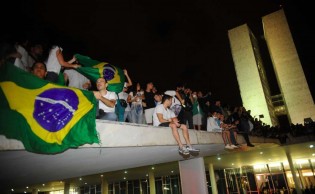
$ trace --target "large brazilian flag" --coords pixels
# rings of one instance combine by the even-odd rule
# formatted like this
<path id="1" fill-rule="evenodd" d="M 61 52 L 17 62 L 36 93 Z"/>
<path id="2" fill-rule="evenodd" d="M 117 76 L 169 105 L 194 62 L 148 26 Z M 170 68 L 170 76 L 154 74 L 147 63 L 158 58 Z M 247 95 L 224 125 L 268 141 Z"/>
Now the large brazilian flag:
<path id="1" fill-rule="evenodd" d="M 82 66 L 76 69 L 77 71 L 85 76 L 89 79 L 94 82 L 99 78 L 103 78 L 107 81 L 108 85 L 107 90 L 110 91 L 118 93 L 122 91 L 124 86 L 125 78 L 124 73 L 122 69 L 115 66 L 106 62 L 103 62 L 92 59 L 90 57 L 78 54 L 74 54 L 77 60 Z"/>
<path id="2" fill-rule="evenodd" d="M 16 67 L 12 64 L 7 64 L 0 68 L 0 134 L 4 135 L 8 138 L 20 140 L 23 144 L 26 150 L 37 153 L 48 154 L 53 154 L 62 152 L 70 148 L 76 148 L 81 145 L 86 144 L 98 143 L 99 141 L 97 133 L 95 120 L 96 110 L 95 106 L 96 100 L 92 92 L 71 88 L 50 83 L 35 76 Z"/>

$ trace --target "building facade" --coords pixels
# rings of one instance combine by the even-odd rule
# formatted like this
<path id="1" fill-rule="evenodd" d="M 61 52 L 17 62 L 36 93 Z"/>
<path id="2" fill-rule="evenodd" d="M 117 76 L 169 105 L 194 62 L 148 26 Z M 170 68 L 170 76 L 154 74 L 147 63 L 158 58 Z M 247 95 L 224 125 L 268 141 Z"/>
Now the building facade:
<path id="1" fill-rule="evenodd" d="M 228 31 L 232 54 L 233 58 L 239 86 L 244 107 L 251 110 L 254 116 L 264 114 L 263 122 L 272 125 L 278 125 L 277 116 L 285 114 L 288 118 L 288 122 L 293 124 L 300 123 L 304 124 L 304 119 L 309 118 L 315 119 L 315 105 L 306 80 L 303 70 L 290 30 L 288 23 L 285 16 L 283 9 L 262 17 L 263 31 L 268 50 L 277 81 L 277 83 L 280 89 L 280 93 L 273 96 L 270 95 L 269 84 L 264 72 L 264 65 L 260 55 L 258 44 L 254 35 L 246 24 L 235 28 Z M 273 103 L 272 98 L 275 99 L 282 102 Z"/>

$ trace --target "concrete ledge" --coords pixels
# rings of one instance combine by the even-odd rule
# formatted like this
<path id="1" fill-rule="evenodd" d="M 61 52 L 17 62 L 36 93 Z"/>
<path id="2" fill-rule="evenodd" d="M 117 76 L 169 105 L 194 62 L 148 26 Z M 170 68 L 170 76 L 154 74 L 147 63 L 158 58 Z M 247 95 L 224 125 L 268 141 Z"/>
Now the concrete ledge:
<path id="1" fill-rule="evenodd" d="M 177 145 L 177 144 L 172 135 L 171 129 L 168 127 L 157 127 L 146 125 L 137 124 L 120 122 L 116 122 L 101 120 L 96 120 L 96 127 L 99 134 L 101 144 L 86 144 L 79 147 L 127 147 L 150 146 L 156 146 Z M 189 130 L 190 139 L 192 144 L 223 144 L 221 133 L 192 130 Z M 23 145 L 20 141 L 13 139 L 8 139 L 4 136 L 0 134 L 0 150 L 23 150 L 25 149 Z M 250 139 L 252 143 L 274 143 L 279 144 L 279 139 L 269 139 L 258 137 L 251 136 Z M 242 135 L 238 135 L 238 143 L 245 143 Z M 184 140 L 181 130 L 178 131 L 183 142 Z"/>

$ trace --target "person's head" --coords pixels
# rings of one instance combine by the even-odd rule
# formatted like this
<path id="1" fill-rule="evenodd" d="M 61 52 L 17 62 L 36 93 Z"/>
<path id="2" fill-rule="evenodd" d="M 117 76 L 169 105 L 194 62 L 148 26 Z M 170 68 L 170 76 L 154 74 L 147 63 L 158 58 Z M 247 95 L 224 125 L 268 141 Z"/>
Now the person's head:
<path id="1" fill-rule="evenodd" d="M 128 91 L 128 87 L 126 86 L 123 87 L 123 92 L 127 92 Z"/>
<path id="2" fill-rule="evenodd" d="M 147 82 L 146 86 L 146 90 L 152 90 L 154 86 L 153 83 L 154 82 Z"/>
<path id="3" fill-rule="evenodd" d="M 199 97 L 197 98 L 202 98 L 203 96 L 203 95 L 202 91 L 198 91 L 197 96 Z"/>
<path id="4" fill-rule="evenodd" d="M 169 95 L 165 94 L 164 94 L 162 98 L 162 102 L 160 102 L 168 107 L 170 107 L 172 105 L 172 101 L 173 97 Z"/>
<path id="5" fill-rule="evenodd" d="M 183 89 L 185 88 L 183 83 L 177 83 L 176 85 L 176 89 L 177 91 L 181 90 L 185 90 Z"/>
<path id="6" fill-rule="evenodd" d="M 107 81 L 103 78 L 98 78 L 96 82 L 96 86 L 99 91 L 103 90 L 107 90 L 106 89 L 108 85 Z"/>
<path id="7" fill-rule="evenodd" d="M 156 102 L 161 102 L 162 100 L 162 95 L 161 94 L 157 92 L 156 94 L 155 92 L 154 99 Z"/>
<path id="8" fill-rule="evenodd" d="M 33 56 L 37 58 L 42 56 L 43 54 L 43 47 L 42 45 L 38 43 L 35 43 L 31 45 L 30 48 L 30 52 Z"/>
<path id="9" fill-rule="evenodd" d="M 44 79 L 47 73 L 47 69 L 45 63 L 41 62 L 35 62 L 31 68 L 31 70 L 32 74 L 33 74 L 38 77 L 42 79 Z"/>

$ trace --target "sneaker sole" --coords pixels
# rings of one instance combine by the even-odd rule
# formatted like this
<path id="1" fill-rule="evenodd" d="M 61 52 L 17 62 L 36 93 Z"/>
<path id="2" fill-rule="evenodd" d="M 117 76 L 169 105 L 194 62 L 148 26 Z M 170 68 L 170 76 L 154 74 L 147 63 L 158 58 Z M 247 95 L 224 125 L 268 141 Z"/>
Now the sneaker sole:
<path id="1" fill-rule="evenodd" d="M 190 153 L 199 153 L 201 151 L 199 150 L 189 150 Z"/>

